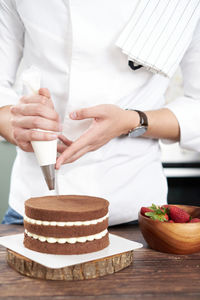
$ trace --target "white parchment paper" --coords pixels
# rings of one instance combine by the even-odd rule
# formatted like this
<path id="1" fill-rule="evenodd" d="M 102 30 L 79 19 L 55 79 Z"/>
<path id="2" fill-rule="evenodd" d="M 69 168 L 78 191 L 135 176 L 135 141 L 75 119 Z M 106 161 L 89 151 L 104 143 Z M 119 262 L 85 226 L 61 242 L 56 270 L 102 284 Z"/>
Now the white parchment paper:
<path id="1" fill-rule="evenodd" d="M 30 259 L 40 264 L 53 269 L 61 268 L 90 261 L 111 256 L 117 254 L 141 248 L 143 245 L 139 243 L 111 234 L 109 234 L 110 240 L 110 245 L 106 248 L 100 251 L 87 254 L 75 255 L 56 255 L 40 253 L 35 251 L 30 250 L 24 247 L 23 242 L 24 234 L 18 234 L 16 235 L 12 235 L 0 237 L 0 245 L 12 250 L 17 253 Z"/>

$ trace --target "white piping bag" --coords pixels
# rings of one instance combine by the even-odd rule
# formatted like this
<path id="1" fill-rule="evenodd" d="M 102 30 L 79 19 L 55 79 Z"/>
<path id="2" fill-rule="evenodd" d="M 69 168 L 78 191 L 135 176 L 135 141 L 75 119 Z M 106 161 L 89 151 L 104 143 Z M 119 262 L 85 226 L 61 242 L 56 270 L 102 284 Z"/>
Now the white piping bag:
<path id="1" fill-rule="evenodd" d="M 55 166 L 57 154 L 57 139 L 50 141 L 32 141 L 31 143 L 38 162 L 40 167 L 41 167 L 45 180 L 48 186 L 49 190 L 54 190 L 55 188 Z M 23 90 L 23 94 L 29 96 L 34 94 L 38 94 L 38 90 L 40 89 L 41 79 L 41 74 L 39 69 L 33 66 L 28 69 L 22 73 Z M 33 129 L 36 130 L 41 130 L 39 129 Z"/>

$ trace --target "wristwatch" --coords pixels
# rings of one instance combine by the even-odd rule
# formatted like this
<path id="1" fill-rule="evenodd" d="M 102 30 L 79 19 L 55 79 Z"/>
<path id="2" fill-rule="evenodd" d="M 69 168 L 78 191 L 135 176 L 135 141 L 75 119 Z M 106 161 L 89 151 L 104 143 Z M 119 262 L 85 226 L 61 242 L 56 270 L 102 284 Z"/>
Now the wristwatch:
<path id="1" fill-rule="evenodd" d="M 139 125 L 136 127 L 130 130 L 127 135 L 132 138 L 141 136 L 142 135 L 147 131 L 148 127 L 148 120 L 147 116 L 144 112 L 137 110 L 131 109 L 127 109 L 125 110 L 130 110 L 135 111 L 139 114 L 140 120 Z"/>

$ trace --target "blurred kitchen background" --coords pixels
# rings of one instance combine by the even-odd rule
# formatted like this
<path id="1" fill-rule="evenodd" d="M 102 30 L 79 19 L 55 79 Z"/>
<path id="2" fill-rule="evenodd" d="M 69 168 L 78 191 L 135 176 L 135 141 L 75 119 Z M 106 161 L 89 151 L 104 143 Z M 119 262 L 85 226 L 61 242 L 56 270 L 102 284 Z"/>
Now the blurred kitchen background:
<path id="1" fill-rule="evenodd" d="M 200 153 L 186 150 L 180 148 L 178 143 L 172 144 L 163 144 L 161 141 L 162 159 L 164 170 L 167 177 L 169 189 L 168 196 L 168 202 L 172 204 L 187 204 L 200 206 Z M 10 177 L 12 166 L 16 153 L 15 147 L 1 139 L 0 140 L 0 224 L 4 214 L 8 206 L 8 198 L 10 181 Z M 166 102 L 173 101 L 177 97 L 183 95 L 182 78 L 180 70 L 179 69 L 171 80 L 169 87 L 166 94 Z"/>

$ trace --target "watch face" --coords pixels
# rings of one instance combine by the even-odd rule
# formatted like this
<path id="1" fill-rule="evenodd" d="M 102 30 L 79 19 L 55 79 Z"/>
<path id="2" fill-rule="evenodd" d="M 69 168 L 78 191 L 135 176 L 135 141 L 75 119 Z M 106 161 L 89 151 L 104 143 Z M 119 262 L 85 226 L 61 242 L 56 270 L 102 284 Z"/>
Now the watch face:
<path id="1" fill-rule="evenodd" d="M 129 133 L 129 136 L 132 137 L 137 137 L 142 135 L 147 131 L 147 127 L 143 126 L 139 127 L 137 127 L 132 131 Z"/>

